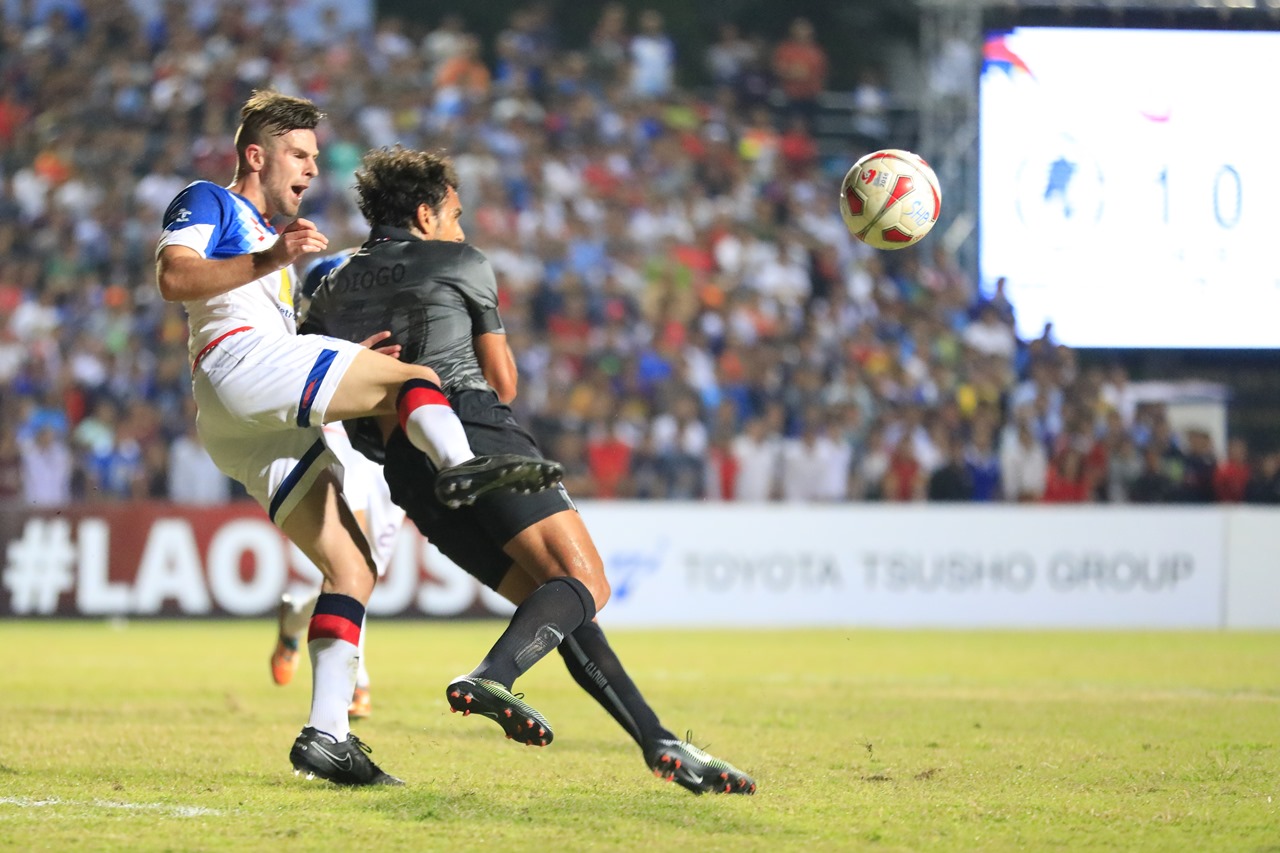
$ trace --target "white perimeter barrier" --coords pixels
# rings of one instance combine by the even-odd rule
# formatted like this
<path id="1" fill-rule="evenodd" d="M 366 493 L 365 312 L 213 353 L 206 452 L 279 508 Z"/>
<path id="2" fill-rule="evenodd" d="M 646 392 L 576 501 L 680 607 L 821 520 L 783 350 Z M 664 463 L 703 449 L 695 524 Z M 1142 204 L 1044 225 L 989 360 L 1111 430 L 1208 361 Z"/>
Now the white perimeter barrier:
<path id="1" fill-rule="evenodd" d="M 1062 628 L 1280 628 L 1280 508 L 924 505 L 776 505 L 585 502 L 580 508 L 606 564 L 614 595 L 600 618 L 608 626 Z M 143 503 L 111 506 L 80 505 L 57 512 L 0 511 L 0 616 L 259 616 L 271 614 L 284 588 L 303 596 L 318 585 L 318 574 L 251 503 L 210 509 Z M 368 608 L 375 617 L 472 617 L 510 613 L 510 608 L 408 529 Z"/>

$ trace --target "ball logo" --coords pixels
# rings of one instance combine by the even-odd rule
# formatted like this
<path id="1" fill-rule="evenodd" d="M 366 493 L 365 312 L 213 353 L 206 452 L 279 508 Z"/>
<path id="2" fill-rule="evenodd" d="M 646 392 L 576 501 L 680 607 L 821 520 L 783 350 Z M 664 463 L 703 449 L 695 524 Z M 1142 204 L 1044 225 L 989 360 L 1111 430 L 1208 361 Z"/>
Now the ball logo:
<path id="1" fill-rule="evenodd" d="M 877 170 L 871 169 L 865 169 L 862 174 L 861 179 L 863 183 L 871 183 L 877 174 Z"/>

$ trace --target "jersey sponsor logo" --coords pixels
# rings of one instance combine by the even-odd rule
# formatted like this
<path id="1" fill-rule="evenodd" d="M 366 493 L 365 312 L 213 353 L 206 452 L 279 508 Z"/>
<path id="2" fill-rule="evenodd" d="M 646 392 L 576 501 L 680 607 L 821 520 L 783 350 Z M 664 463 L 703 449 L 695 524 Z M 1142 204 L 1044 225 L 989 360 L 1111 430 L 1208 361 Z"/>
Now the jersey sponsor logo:
<path id="1" fill-rule="evenodd" d="M 183 224 L 189 221 L 192 215 L 192 211 L 186 208 L 182 208 L 174 215 L 172 222 L 174 224 Z"/>

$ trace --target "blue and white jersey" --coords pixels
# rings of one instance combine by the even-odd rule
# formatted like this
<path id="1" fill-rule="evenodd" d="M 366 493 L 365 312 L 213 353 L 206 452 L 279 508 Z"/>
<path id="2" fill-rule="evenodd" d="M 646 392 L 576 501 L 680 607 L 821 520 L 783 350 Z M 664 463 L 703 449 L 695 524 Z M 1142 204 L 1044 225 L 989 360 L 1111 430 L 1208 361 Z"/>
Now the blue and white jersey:
<path id="1" fill-rule="evenodd" d="M 249 201 L 225 188 L 207 181 L 196 181 L 184 188 L 169 205 L 164 217 L 164 230 L 157 247 L 157 254 L 167 246 L 176 245 L 190 248 L 205 258 L 222 259 L 264 251 L 273 245 L 279 235 Z M 266 334 L 294 335 L 296 331 L 292 271 L 287 267 L 227 292 L 205 299 L 184 302 L 190 326 L 189 354 L 193 363 L 203 348 L 225 333 L 248 326 Z"/>

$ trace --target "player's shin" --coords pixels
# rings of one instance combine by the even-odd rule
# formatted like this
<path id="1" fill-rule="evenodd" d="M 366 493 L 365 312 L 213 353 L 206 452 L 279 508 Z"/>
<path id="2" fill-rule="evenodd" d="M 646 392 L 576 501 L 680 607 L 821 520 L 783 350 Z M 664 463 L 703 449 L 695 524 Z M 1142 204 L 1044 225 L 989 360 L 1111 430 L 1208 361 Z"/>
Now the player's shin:
<path id="1" fill-rule="evenodd" d="M 570 577 L 558 577 L 549 580 L 528 596 L 515 612 L 507 628 L 482 662 L 473 672 L 473 676 L 495 681 L 510 689 L 517 678 L 560 644 L 563 639 L 595 617 L 595 604 L 591 593 L 580 580 Z"/>
<path id="2" fill-rule="evenodd" d="M 364 606 L 351 596 L 322 592 L 317 601 L 308 636 L 308 646 L 313 672 L 312 706 L 308 725 L 340 741 L 344 741 L 349 733 L 348 709 L 353 693 L 358 664 L 361 627 L 364 617 Z"/>
<path id="3" fill-rule="evenodd" d="M 558 649 L 571 675 L 577 683 L 601 705 L 644 750 L 660 739 L 670 739 L 676 736 L 663 727 L 654 711 L 647 703 L 609 644 L 602 629 L 595 621 L 588 621 L 567 636 Z"/>

